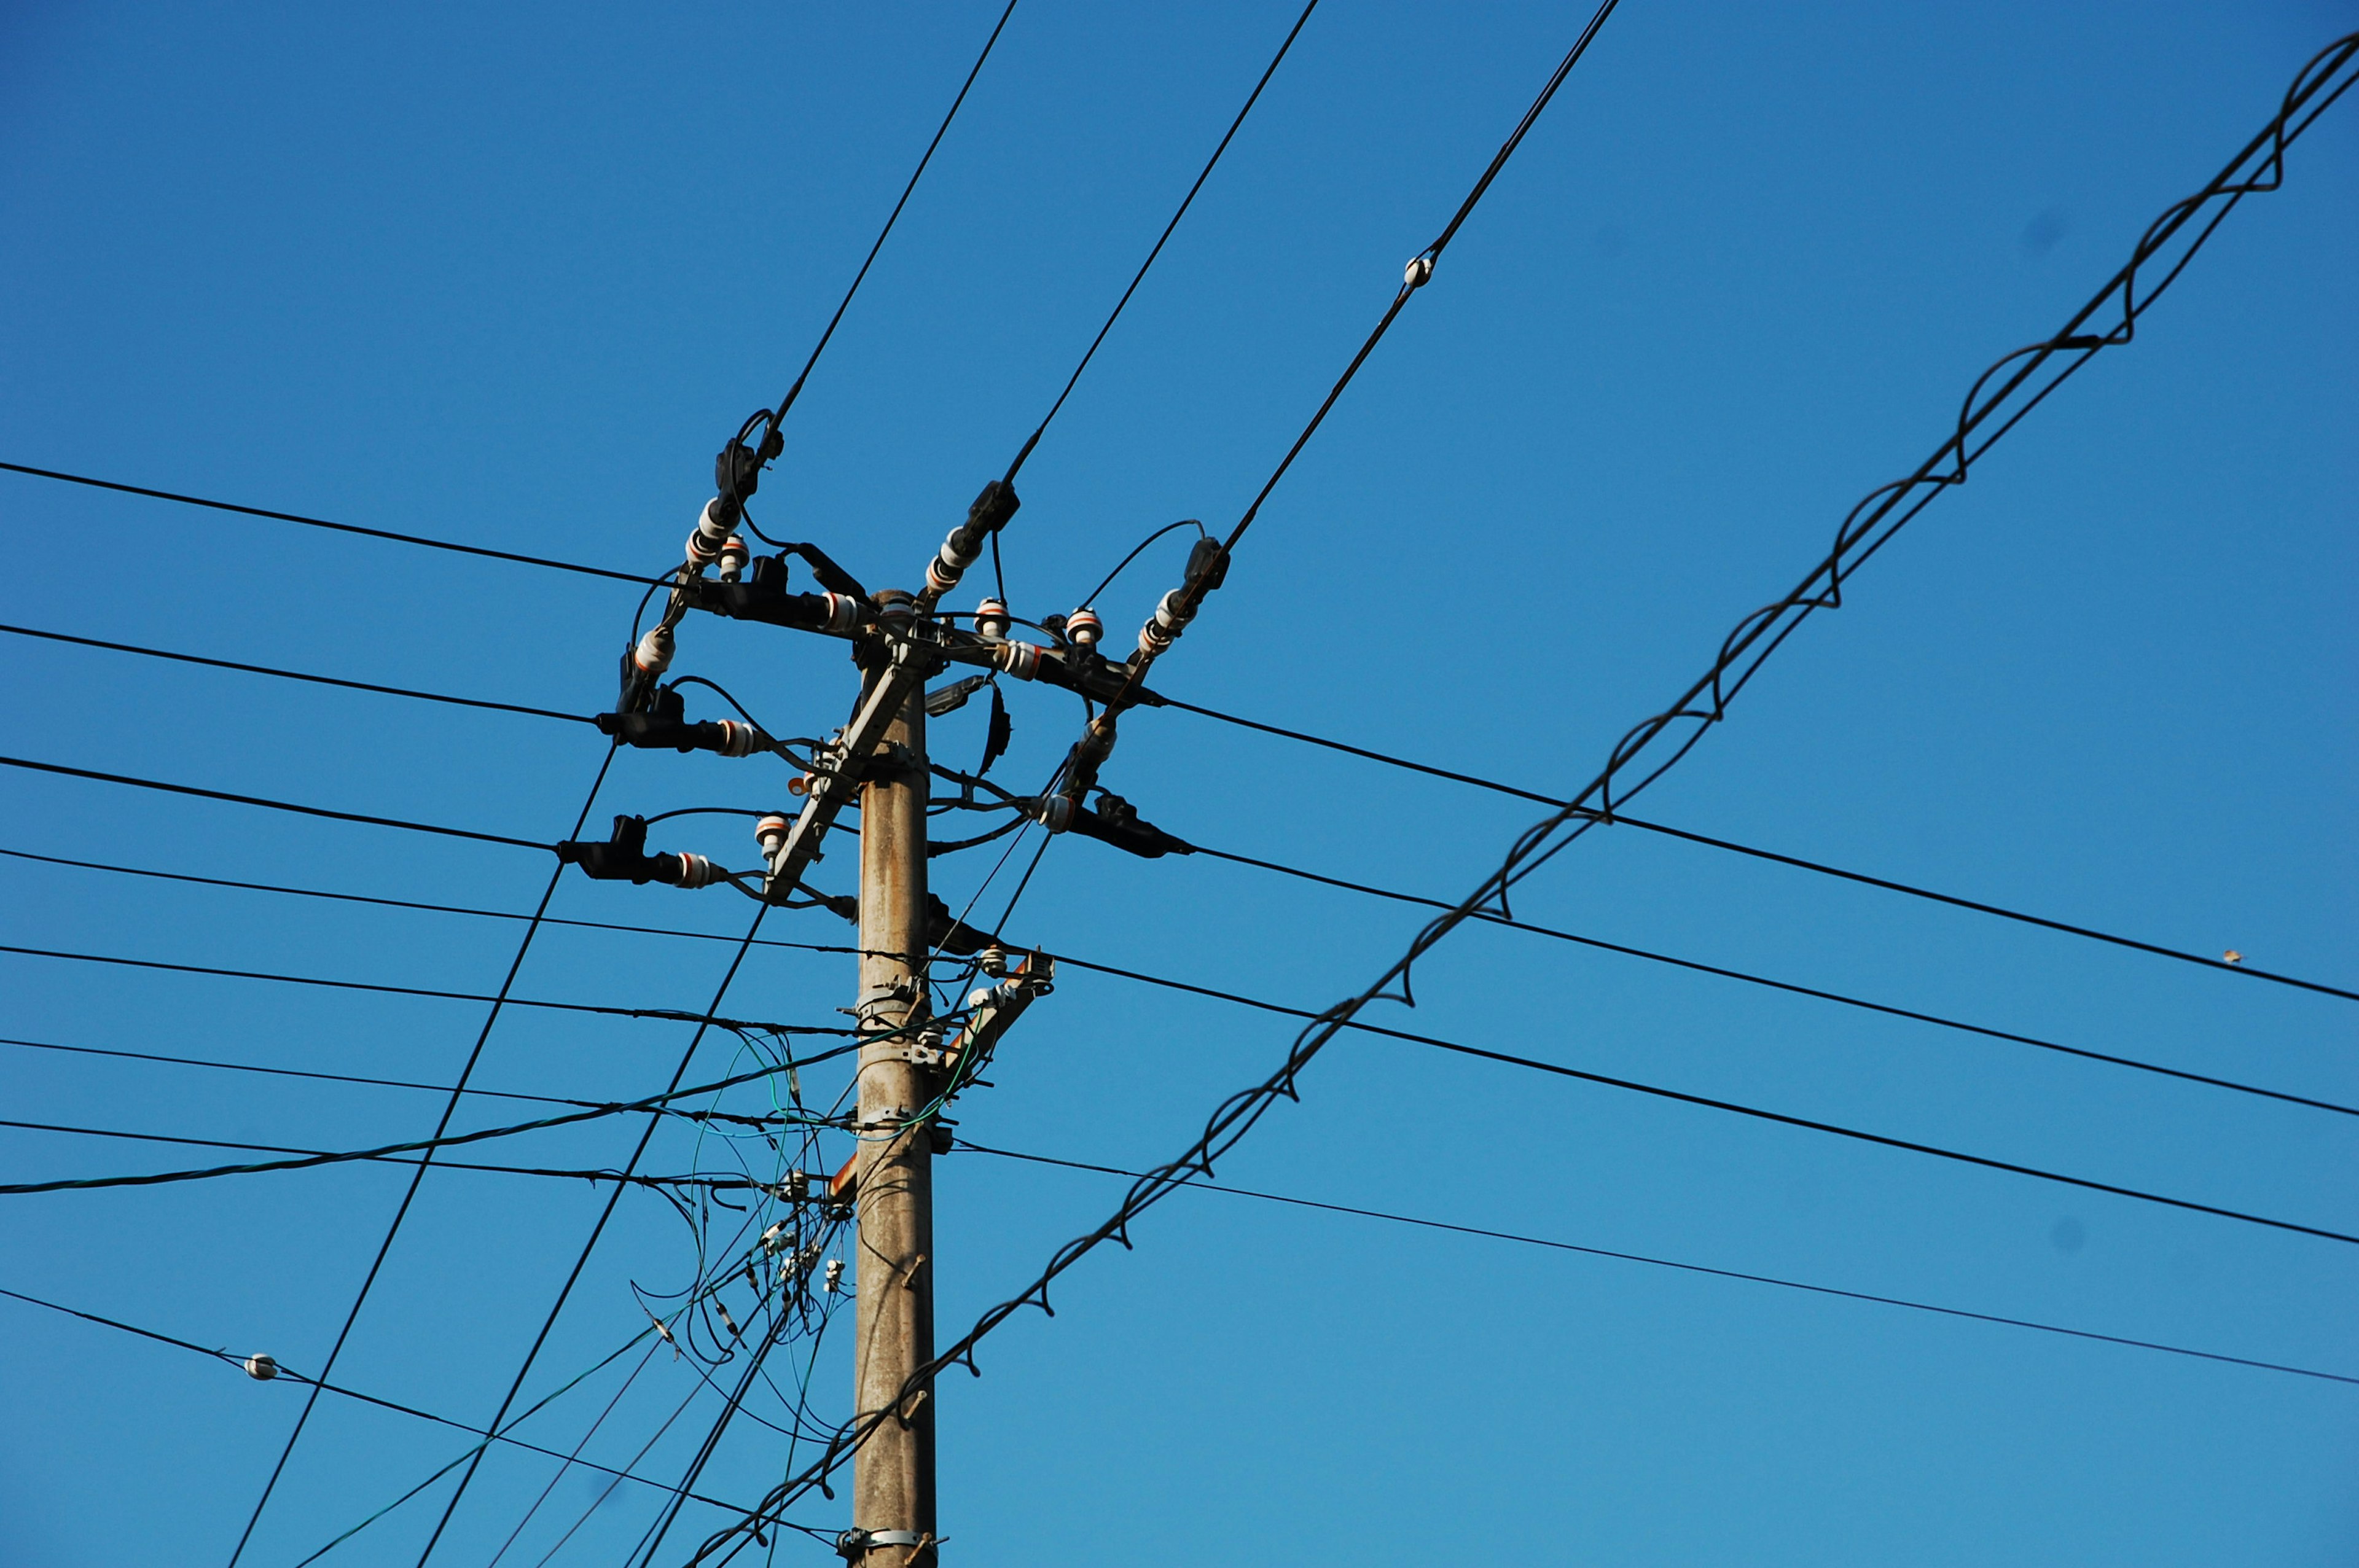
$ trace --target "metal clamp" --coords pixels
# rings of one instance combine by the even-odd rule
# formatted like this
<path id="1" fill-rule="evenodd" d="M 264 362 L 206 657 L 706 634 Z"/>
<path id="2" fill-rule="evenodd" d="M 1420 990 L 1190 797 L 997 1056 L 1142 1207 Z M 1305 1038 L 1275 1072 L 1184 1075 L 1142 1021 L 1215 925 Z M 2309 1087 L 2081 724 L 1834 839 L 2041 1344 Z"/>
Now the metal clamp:
<path id="1" fill-rule="evenodd" d="M 940 1543 L 929 1532 L 903 1530 L 873 1530 L 855 1528 L 840 1534 L 835 1543 L 837 1552 L 848 1561 L 855 1561 L 866 1551 L 877 1547 L 898 1546 L 916 1548 L 925 1544 L 939 1547 Z"/>

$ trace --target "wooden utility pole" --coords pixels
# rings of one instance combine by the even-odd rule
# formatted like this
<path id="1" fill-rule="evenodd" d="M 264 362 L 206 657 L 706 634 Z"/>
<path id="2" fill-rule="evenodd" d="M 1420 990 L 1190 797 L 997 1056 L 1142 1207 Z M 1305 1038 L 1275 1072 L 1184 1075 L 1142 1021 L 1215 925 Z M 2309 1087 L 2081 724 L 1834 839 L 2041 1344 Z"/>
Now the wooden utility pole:
<path id="1" fill-rule="evenodd" d="M 896 1568 L 931 1562 L 936 1523 L 934 1407 L 929 1387 L 893 1408 L 909 1377 L 933 1355 L 931 1124 L 915 1122 L 934 1094 L 935 1069 L 915 1058 L 927 1054 L 915 1029 L 929 1011 L 923 967 L 928 953 L 927 806 L 929 796 L 922 683 L 910 682 L 908 698 L 886 729 L 884 745 L 866 771 L 861 799 L 859 926 L 861 948 L 859 1016 L 863 1030 L 895 1032 L 864 1045 L 860 1054 L 857 1105 L 861 1143 L 857 1158 L 855 1412 L 886 1412 L 853 1458 L 853 1568 Z M 871 690 L 890 674 L 881 668 L 871 673 Z"/>

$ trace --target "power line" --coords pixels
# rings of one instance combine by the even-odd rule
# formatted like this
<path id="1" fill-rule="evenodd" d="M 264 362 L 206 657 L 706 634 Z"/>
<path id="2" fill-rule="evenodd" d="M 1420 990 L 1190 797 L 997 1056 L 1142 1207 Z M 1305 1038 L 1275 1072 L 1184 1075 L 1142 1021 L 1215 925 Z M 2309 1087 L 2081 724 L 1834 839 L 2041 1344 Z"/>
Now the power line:
<path id="1" fill-rule="evenodd" d="M 1493 925 L 1889 1016 L 2138 1071 L 2347 1115 L 2359 1115 L 2357 1108 L 2058 1042 L 1687 958 L 1532 923 L 1484 910 L 1475 912 L 1473 919 Z M 1444 901 L 1335 878 L 1282 863 L 1197 846 L 1197 853 L 1345 891 L 1417 906 L 1446 910 L 1452 907 Z"/>
<path id="2" fill-rule="evenodd" d="M 716 1092 L 785 1072 L 787 1066 L 766 1063 L 760 1069 L 682 1089 L 676 1082 L 663 1094 L 626 1103 L 613 1103 L 516 1124 L 345 1152 L 302 1152 L 288 1159 L 207 1168 L 35 1183 L 0 1184 L 0 1195 L 19 1195 L 62 1191 L 165 1184 L 238 1175 L 305 1169 L 463 1146 L 564 1126 L 668 1108 L 672 1100 Z M 21 1121 L 5 1121 L 1 1125 L 42 1130 L 207 1146 L 252 1147 L 241 1144 L 212 1145 L 210 1141 L 128 1132 L 114 1132 Z M 794 1064 L 799 1066 L 847 1053 L 857 1045 L 839 1048 Z M 651 1118 L 645 1137 L 650 1138 L 661 1118 Z"/>
<path id="3" fill-rule="evenodd" d="M 1074 369 L 1046 416 L 1024 443 L 1006 471 L 1003 483 L 1011 484 L 1036 448 L 1196 198 L 1316 8 L 1319 0 L 1308 1 L 1213 151 Z"/>
<path id="4" fill-rule="evenodd" d="M 1954 431 L 1909 478 L 1877 489 L 1844 521 L 1832 551 L 1783 600 L 1746 618 L 1724 641 L 1712 665 L 1670 708 L 1629 730 L 1576 803 L 1597 796 L 1596 811 L 1612 814 L 1615 781 L 1677 724 L 1689 730 L 1621 796 L 1626 801 L 1686 755 L 1766 660 L 1812 611 L 1840 606 L 1842 583 L 1941 491 L 1963 481 L 1969 465 L 2098 351 L 2131 339 L 2136 320 L 2174 281 L 2193 254 L 2245 194 L 2278 187 L 2284 151 L 2357 77 L 2343 74 L 2359 50 L 2359 34 L 2321 50 L 2298 76 L 2271 120 L 2198 195 L 2173 206 L 2143 235 L 2130 262 L 2051 339 L 2001 359 L 1970 394 Z M 1276 1073 L 1222 1103 L 1196 1141 L 1179 1157 L 1139 1178 L 1104 1223 L 1060 1248 L 1025 1291 L 985 1312 L 949 1349 L 915 1371 L 894 1401 L 846 1422 L 821 1459 L 772 1488 L 757 1510 L 710 1538 L 697 1558 L 742 1546 L 744 1532 L 815 1486 L 935 1375 L 971 1357 L 980 1340 L 1027 1304 L 1048 1305 L 1047 1289 L 1067 1270 L 1110 1238 L 1126 1239 L 1127 1224 L 1188 1178 L 1210 1173 L 1212 1161 L 1241 1140 L 1280 1097 L 1295 1099 L 1299 1072 L 1367 1003 L 1407 981 L 1416 959 L 1466 919 L 1576 838 L 1588 824 L 1560 837 L 1577 807 L 1566 806 L 1521 835 L 1499 867 L 1460 905 L 1432 921 L 1370 987 L 1321 1014 L 1296 1041 Z M 2140 268 L 2158 259 L 2209 204 L 2222 204 L 2156 283 L 2138 292 Z M 2082 330 L 2118 293 L 2121 320 L 2100 337 Z M 2076 356 L 2017 403 L 2014 395 L 2058 355 Z M 2025 362 L 1985 396 L 1990 381 L 2019 359 Z"/>
<path id="5" fill-rule="evenodd" d="M 0 470 L 103 490 L 429 548 L 640 585 L 661 584 L 666 579 L 344 523 L 11 462 L 0 461 Z"/>
<path id="6" fill-rule="evenodd" d="M 842 1027 L 709 1018 L 704 1014 L 684 1009 L 638 1009 L 293 975 L 0 944 L 0 953 L 172 972 L 451 1000 L 501 1003 L 511 1006 L 660 1021 L 717 1024 L 730 1031 L 784 1035 L 804 1034 L 851 1035 L 854 1031 Z"/>
<path id="7" fill-rule="evenodd" d="M 701 1187 L 715 1190 L 758 1187 L 751 1178 L 728 1178 L 694 1174 L 676 1176 L 625 1175 L 600 1169 L 537 1167 L 436 1159 L 431 1162 L 436 1168 L 567 1180 L 619 1182 L 650 1188 Z M 20 1120 L 5 1120 L 0 1127 L 102 1139 L 302 1155 L 333 1152 L 295 1147 Z M 428 1162 L 413 1156 L 365 1153 L 352 1157 L 361 1162 L 418 1165 Z M 241 1168 L 226 1168 L 223 1172 L 196 1173 L 245 1174 Z M 669 1114 L 700 1119 L 695 1112 L 674 1111 Z"/>
<path id="8" fill-rule="evenodd" d="M 2060 1336 L 2357 1386 L 2359 1377 L 1966 1309 L 1462 1224 L 1239 1187 L 1203 1180 L 1189 1180 L 1182 1186 L 1299 1207 L 1646 1265 Z M 1146 1173 L 1111 1166 L 987 1147 L 960 1138 L 955 1145 L 962 1151 L 1028 1162 L 1136 1179 Z"/>
<path id="9" fill-rule="evenodd" d="M 554 849 L 550 844 L 498 834 L 343 811 L 2 755 L 0 765 L 155 791 L 220 801 L 312 816 L 545 851 Z"/>
<path id="10" fill-rule="evenodd" d="M 450 695 L 336 677 L 136 645 L 21 626 L 0 624 L 0 633 L 4 633 L 244 673 L 430 702 L 595 725 L 596 718 L 527 705 Z"/>
<path id="11" fill-rule="evenodd" d="M 1016 0 L 1009 0 L 999 17 L 864 258 L 799 373 L 769 417 L 770 430 L 776 432 L 795 402 L 904 210 L 1016 8 Z"/>
<path id="12" fill-rule="evenodd" d="M 619 1184 L 608 1199 L 486 1429 L 498 1433 L 621 1199 L 624 1189 Z M 679 1060 L 666 1094 L 678 1088 L 745 959 L 771 905 L 758 904 L 754 917 L 694 1033 Z M 470 1460 L 418 1560 L 424 1568 L 479 1468 L 481 1453 Z M 635 1173 L 660 1121 L 650 1118 L 624 1169 L 624 1174 Z"/>
<path id="13" fill-rule="evenodd" d="M 2357 991 L 2151 943 L 1665 825 L 1615 811 L 1610 817 L 1597 816 L 1604 826 L 1625 826 L 1731 852 L 2203 967 L 2359 1001 Z M 1219 721 L 1532 802 L 1560 807 L 1570 804 L 1552 796 L 1481 776 L 1449 770 L 1168 697 L 1147 705 L 1174 708 Z"/>
<path id="14" fill-rule="evenodd" d="M 427 1411 L 320 1380 L 275 1363 L 271 1379 L 282 1379 L 383 1409 L 454 1429 L 550 1457 L 564 1458 L 563 1453 L 503 1433 L 494 1433 Z M 19 1292 L 0 1288 L 0 1295 L 171 1346 L 188 1350 L 243 1370 L 245 1360 L 223 1349 L 210 1347 L 109 1317 L 69 1307 Z M 625 1470 L 614 1469 L 582 1458 L 574 1462 L 618 1479 L 626 1479 L 667 1492 L 673 1490 L 668 1484 Z M 694 1500 L 726 1509 L 737 1507 L 698 1493 Z M 643 1329 L 623 1346 L 617 1357 L 652 1330 Z M 556 1391 L 561 1394 L 579 1381 L 577 1378 Z M 615 1358 L 610 1355 L 601 1367 Z"/>
<path id="15" fill-rule="evenodd" d="M 2213 957 L 1667 825 L 1616 811 L 1606 822 L 1983 914 L 2229 973 L 2355 1000 L 2359 991 Z M 130 654 L 373 693 L 594 725 L 596 718 L 519 704 L 416 690 L 2 624 L 0 632 Z M 1446 769 L 1281 726 L 1266 723 L 1158 694 L 1142 705 L 1172 708 L 1218 721 L 1524 800 L 1558 807 L 1569 804 L 1552 796 L 1486 777 Z M 1157 531 L 1158 536 L 1184 523 Z"/>

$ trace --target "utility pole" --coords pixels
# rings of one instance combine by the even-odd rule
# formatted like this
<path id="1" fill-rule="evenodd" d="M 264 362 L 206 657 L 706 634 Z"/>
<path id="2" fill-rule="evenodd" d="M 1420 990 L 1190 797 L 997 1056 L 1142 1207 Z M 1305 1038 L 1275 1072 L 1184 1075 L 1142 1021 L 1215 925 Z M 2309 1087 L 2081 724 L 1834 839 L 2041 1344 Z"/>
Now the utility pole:
<path id="1" fill-rule="evenodd" d="M 932 1052 L 919 1033 L 929 1009 L 925 968 L 929 938 L 926 719 L 921 682 L 902 681 L 908 695 L 885 730 L 881 753 L 868 763 L 861 794 L 859 925 L 860 1028 L 882 1035 L 864 1044 L 859 1055 L 855 1205 L 857 1260 L 854 1409 L 857 1417 L 884 1412 L 875 1429 L 853 1456 L 853 1525 L 846 1555 L 856 1568 L 871 1563 L 897 1568 L 931 1559 L 936 1526 L 934 1408 L 929 1387 L 895 1408 L 910 1376 L 933 1356 L 932 1123 L 918 1117 L 934 1097 Z M 895 679 L 888 662 L 869 674 L 870 691 Z"/>

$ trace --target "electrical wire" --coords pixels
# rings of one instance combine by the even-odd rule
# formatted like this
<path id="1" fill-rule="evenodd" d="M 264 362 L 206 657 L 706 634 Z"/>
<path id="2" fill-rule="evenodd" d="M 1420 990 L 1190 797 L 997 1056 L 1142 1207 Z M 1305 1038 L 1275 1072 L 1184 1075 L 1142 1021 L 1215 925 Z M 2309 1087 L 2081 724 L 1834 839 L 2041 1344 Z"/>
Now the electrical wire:
<path id="1" fill-rule="evenodd" d="M 666 583 L 669 579 L 613 569 L 313 517 L 1 460 L 0 470 L 107 491 L 449 552 L 635 584 Z"/>
<path id="2" fill-rule="evenodd" d="M 1684 756 L 1799 622 L 1817 608 L 1839 606 L 1841 583 L 1942 489 L 1963 481 L 1967 466 L 2092 355 L 2111 343 L 2128 341 L 2136 320 L 2176 279 L 2194 253 L 2245 193 L 2278 188 L 2284 151 L 2358 78 L 2346 70 L 2359 52 L 2359 35 L 2351 35 L 2322 50 L 2302 68 L 2268 124 L 2197 195 L 2172 206 L 2143 236 L 2130 263 L 2052 339 L 2003 359 L 1971 392 L 1955 432 L 1911 478 L 1876 490 L 1843 526 L 1833 551 L 1785 600 L 1748 617 L 1723 643 L 1712 668 L 1665 712 L 1634 728 L 1615 748 L 1602 773 L 1573 799 L 1612 813 L 1614 780 L 1675 722 L 1693 725 L 1686 739 L 1622 796 L 1635 795 Z M 714 1568 L 734 1555 L 745 1531 L 813 1487 L 940 1371 L 962 1361 L 973 1370 L 973 1351 L 981 1339 L 1028 1304 L 1048 1309 L 1048 1287 L 1109 1238 L 1127 1242 L 1127 1225 L 1186 1178 L 1211 1174 L 1212 1162 L 1244 1137 L 1279 1098 L 1297 1098 L 1296 1079 L 1307 1064 L 1371 1001 L 1406 985 L 1416 958 L 1571 839 L 1555 836 L 1572 816 L 1568 806 L 1519 837 L 1503 862 L 1461 905 L 1430 923 L 1371 987 L 1327 1011 L 1298 1037 L 1276 1073 L 1224 1101 L 1183 1154 L 1138 1179 L 1105 1222 L 1059 1249 L 1025 1291 L 988 1310 L 948 1348 L 914 1371 L 894 1400 L 846 1422 L 820 1459 L 770 1490 L 759 1509 L 712 1536 L 696 1555 L 699 1563 L 722 1552 Z M 2156 259 L 2209 203 L 2223 204 L 2158 283 L 2138 293 L 2139 267 Z M 2049 359 L 2060 352 L 2081 355 L 2009 415 L 1999 411 Z M 2099 339 L 2080 330 L 2118 293 L 2122 321 Z M 2027 362 L 1985 399 L 1983 391 L 1994 374 L 2018 359 Z M 1709 693 L 1707 708 L 1689 707 Z M 1929 486 L 1915 503 L 1906 497 Z"/>
<path id="3" fill-rule="evenodd" d="M 1046 416 L 1025 442 L 1008 468 L 1003 482 L 1012 484 L 1144 279 L 1222 157 L 1316 8 L 1319 0 L 1309 0 L 1220 141 L 1071 373 Z"/>
<path id="4" fill-rule="evenodd" d="M 802 368 L 768 418 L 769 429 L 776 434 L 796 401 L 894 227 L 1011 16 L 1017 0 L 1009 0 L 997 21 L 870 249 Z"/>
<path id="5" fill-rule="evenodd" d="M 484 1448 L 495 1442 L 551 1457 L 563 1458 L 562 1453 L 504 1433 L 495 1434 L 448 1417 L 309 1377 L 279 1364 L 273 1374 L 273 1380 L 282 1379 L 484 1438 Z M 223 1349 L 211 1347 L 106 1316 L 77 1309 L 16 1291 L 0 1288 L 1 1296 L 210 1357 L 244 1372 L 245 1359 Z M 661 1490 L 669 1490 L 666 1483 L 582 1459 L 582 1464 L 620 1480 L 626 1479 Z M 589 1370 L 593 1372 L 625 1351 L 648 1331 L 643 1330 L 613 1355 Z M 701 1494 L 694 1500 L 726 1509 L 737 1506 Z M 561 1392 L 582 1380 L 578 1378 L 556 1391 Z M 537 1410 L 549 1401 L 544 1400 L 533 1408 Z"/>
<path id="6" fill-rule="evenodd" d="M 692 1097 L 765 1078 L 780 1069 L 766 1063 L 756 1070 L 683 1090 L 675 1085 L 664 1094 L 629 1102 L 617 1102 L 528 1121 L 459 1134 L 439 1133 L 431 1138 L 346 1152 L 305 1152 L 288 1159 L 209 1168 L 0 1185 L 0 1195 L 26 1195 L 60 1191 L 150 1185 L 310 1168 L 468 1145 L 613 1117 L 664 1108 L 674 1099 Z M 101 1136 L 179 1143 L 208 1143 L 212 1141 L 130 1132 L 103 1132 Z M 22 1121 L 0 1121 L 0 1125 L 42 1130 L 88 1133 L 95 1130 Z M 800 1061 L 796 1065 L 806 1065 L 859 1049 L 854 1044 Z M 649 1119 L 648 1137 L 659 1119 Z"/>
<path id="7" fill-rule="evenodd" d="M 498 1432 L 603 1233 L 625 1190 L 619 1184 L 610 1195 L 486 1429 Z M 756 936 L 769 906 L 763 903 L 757 909 L 707 1010 L 679 1061 L 666 1093 L 679 1087 Z M 479 1454 L 462 1473 L 419 1559 L 419 1568 L 425 1567 L 479 1468 L 481 1457 Z M 635 1173 L 661 1121 L 649 1118 L 623 1172 Z"/>
<path id="8" fill-rule="evenodd" d="M 0 944 L 0 953 L 136 968 L 443 1000 L 499 1003 L 509 1006 L 669 1022 L 706 1022 L 705 1015 L 685 1009 L 638 1009 L 291 975 Z M 845 1027 L 790 1024 L 713 1018 L 711 1022 L 732 1031 L 744 1030 L 767 1033 L 850 1035 L 855 1032 Z"/>
<path id="9" fill-rule="evenodd" d="M 591 725 L 597 723 L 594 717 L 507 702 L 462 697 L 323 676 L 8 624 L 0 624 L 3 633 L 226 670 L 454 706 L 500 711 Z"/>
<path id="10" fill-rule="evenodd" d="M 13 757 L 0 755 L 0 765 L 43 773 L 325 818 L 544 851 L 553 850 L 551 844 L 481 831 L 343 811 Z"/>
<path id="11" fill-rule="evenodd" d="M 1233 551 L 1260 510 L 1413 295 L 1430 279 L 1441 255 L 1539 117 L 1618 4 L 1618 0 L 1603 0 L 1547 82 L 1436 239 L 1413 259 L 1393 300 L 1313 415 L 1223 541 L 1223 549 Z"/>
<path id="12" fill-rule="evenodd" d="M 1616 812 L 1603 821 L 1876 888 L 2206 968 L 2359 1001 L 2359 990 L 2310 980 L 2237 961 L 2233 962 L 1708 835 Z M 595 718 L 530 706 L 429 692 L 229 661 L 21 627 L 0 625 L 0 631 L 125 653 L 409 698 L 592 724 Z M 1446 769 L 1277 725 L 1269 724 L 1165 696 L 1151 704 L 1413 772 L 1551 806 L 1569 804 L 1553 796 L 1483 776 Z M 1082 603 L 1091 602 L 1152 541 L 1191 523 L 1184 521 L 1150 534 Z M 703 677 L 685 676 L 673 684 L 710 687 L 752 724 L 753 717 L 723 688 Z M 940 846 L 937 854 L 972 847 L 1007 831 L 1004 827 L 994 834 Z"/>
<path id="13" fill-rule="evenodd" d="M 1180 1184 L 1186 1187 L 1331 1213 L 1656 1267 L 2006 1326 L 2344 1384 L 2359 1385 L 2356 1376 L 1875 1293 L 1451 1222 L 1239 1187 L 1199 1179 Z M 1137 1179 L 1145 1173 L 1116 1167 L 988 1147 L 960 1139 L 955 1146 L 962 1151 L 1027 1162 Z"/>
<path id="14" fill-rule="evenodd" d="M 2359 991 L 2174 948 L 1702 834 L 1616 812 L 1597 819 L 1608 826 L 1625 826 L 1727 851 L 2206 968 L 2359 1001 Z M 1555 797 L 1481 776 L 1449 770 L 1164 697 L 1158 704 L 1234 725 L 1547 806 L 1562 807 L 1570 804 Z"/>

